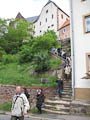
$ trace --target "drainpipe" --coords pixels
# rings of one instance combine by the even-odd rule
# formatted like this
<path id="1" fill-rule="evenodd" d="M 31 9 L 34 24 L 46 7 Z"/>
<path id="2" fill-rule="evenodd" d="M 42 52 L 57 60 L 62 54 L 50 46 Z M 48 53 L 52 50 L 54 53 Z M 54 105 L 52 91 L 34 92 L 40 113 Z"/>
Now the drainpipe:
<path id="1" fill-rule="evenodd" d="M 71 41 L 71 50 L 72 64 L 72 100 L 76 99 L 75 98 L 75 90 L 74 92 L 75 84 L 75 56 L 74 52 L 75 54 L 74 49 L 74 35 L 73 22 L 73 10 L 72 1 L 74 0 L 70 0 L 70 17 L 71 15 L 70 19 L 70 23 L 71 27 L 70 27 Z"/>

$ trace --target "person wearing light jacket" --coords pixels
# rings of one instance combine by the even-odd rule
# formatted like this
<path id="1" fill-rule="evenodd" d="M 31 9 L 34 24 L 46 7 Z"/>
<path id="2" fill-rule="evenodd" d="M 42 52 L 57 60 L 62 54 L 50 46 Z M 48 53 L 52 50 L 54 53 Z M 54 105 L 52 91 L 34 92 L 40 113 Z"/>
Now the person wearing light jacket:
<path id="1" fill-rule="evenodd" d="M 12 104 L 11 115 L 11 120 L 24 120 L 24 115 L 27 115 L 27 111 L 30 109 L 29 102 L 25 94 L 21 92 L 23 91 L 22 90 L 20 86 L 16 87 L 16 93 L 13 98 Z"/>

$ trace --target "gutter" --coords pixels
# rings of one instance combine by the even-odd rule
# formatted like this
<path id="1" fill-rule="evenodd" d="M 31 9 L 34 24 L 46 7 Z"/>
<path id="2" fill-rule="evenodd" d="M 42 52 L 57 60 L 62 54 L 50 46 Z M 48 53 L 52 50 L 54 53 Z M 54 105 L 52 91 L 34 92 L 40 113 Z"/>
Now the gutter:
<path id="1" fill-rule="evenodd" d="M 75 51 L 74 44 L 74 35 L 73 22 L 73 8 L 72 4 L 73 0 L 70 0 L 70 15 L 71 13 L 70 17 L 71 15 L 70 19 L 70 23 L 71 27 L 70 26 L 71 36 L 71 50 L 72 64 L 72 100 L 76 99 L 75 98 L 75 89 L 74 91 L 75 87 L 75 56 L 74 52 L 75 54 L 74 49 Z"/>

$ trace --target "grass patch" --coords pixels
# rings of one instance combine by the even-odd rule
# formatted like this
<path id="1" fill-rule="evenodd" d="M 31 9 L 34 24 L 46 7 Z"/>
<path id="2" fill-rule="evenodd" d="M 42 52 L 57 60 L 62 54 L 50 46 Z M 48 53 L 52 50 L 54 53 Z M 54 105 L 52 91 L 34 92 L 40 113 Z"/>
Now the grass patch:
<path id="1" fill-rule="evenodd" d="M 5 111 L 11 111 L 11 105 L 12 107 L 11 102 L 5 102 L 4 104 L 0 105 L 0 110 Z"/>
<path id="2" fill-rule="evenodd" d="M 46 76 L 43 75 L 37 76 L 36 77 L 31 75 L 30 74 L 28 71 L 33 69 L 33 66 L 32 65 L 28 63 L 29 64 L 23 64 L 19 65 L 16 63 L 11 63 L 4 65 L 0 65 L 0 84 L 13 85 L 28 86 L 35 86 L 39 87 L 43 86 L 47 87 L 46 86 L 52 87 L 56 86 L 55 80 L 57 79 L 56 77 Z M 48 78 L 49 82 L 48 84 L 41 84 L 40 81 L 41 78 Z"/>
<path id="3" fill-rule="evenodd" d="M 37 113 L 38 113 L 38 109 L 36 107 L 34 108 L 30 111 L 30 112 L 34 114 Z"/>

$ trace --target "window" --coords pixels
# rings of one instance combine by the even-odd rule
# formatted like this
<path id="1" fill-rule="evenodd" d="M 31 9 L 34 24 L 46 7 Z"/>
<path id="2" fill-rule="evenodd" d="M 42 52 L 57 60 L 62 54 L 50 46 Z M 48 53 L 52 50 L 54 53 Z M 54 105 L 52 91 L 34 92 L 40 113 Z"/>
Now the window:
<path id="1" fill-rule="evenodd" d="M 47 27 L 50 28 L 50 26 Z"/>
<path id="2" fill-rule="evenodd" d="M 48 10 L 46 10 L 46 13 L 48 13 Z"/>
<path id="3" fill-rule="evenodd" d="M 47 19 L 46 17 L 46 21 L 47 23 Z"/>
<path id="4" fill-rule="evenodd" d="M 63 30 L 63 33 L 67 32 L 66 31 L 65 27 Z"/>
<path id="5" fill-rule="evenodd" d="M 63 19 L 63 14 L 61 14 L 61 18 Z"/>
<path id="6" fill-rule="evenodd" d="M 40 25 L 41 27 L 41 23 L 40 21 Z"/>
<path id="7" fill-rule="evenodd" d="M 40 29 L 40 34 L 42 32 Z"/>
<path id="8" fill-rule="evenodd" d="M 84 16 L 83 20 L 84 28 L 84 33 L 90 33 L 90 15 L 85 15 L 87 16 Z"/>
<path id="9" fill-rule="evenodd" d="M 66 21 L 68 21 L 68 18 L 66 18 Z"/>
<path id="10" fill-rule="evenodd" d="M 86 72 L 89 73 L 90 73 L 90 53 L 86 53 Z"/>
<path id="11" fill-rule="evenodd" d="M 69 36 L 65 35 L 65 39 L 69 38 L 67 37 Z"/>
<path id="12" fill-rule="evenodd" d="M 55 24 L 50 25 L 53 27 L 54 25 Z"/>
<path id="13" fill-rule="evenodd" d="M 52 13 L 52 20 L 54 16 Z"/>
<path id="14" fill-rule="evenodd" d="M 87 1 L 85 0 L 81 0 L 81 2 Z"/>

